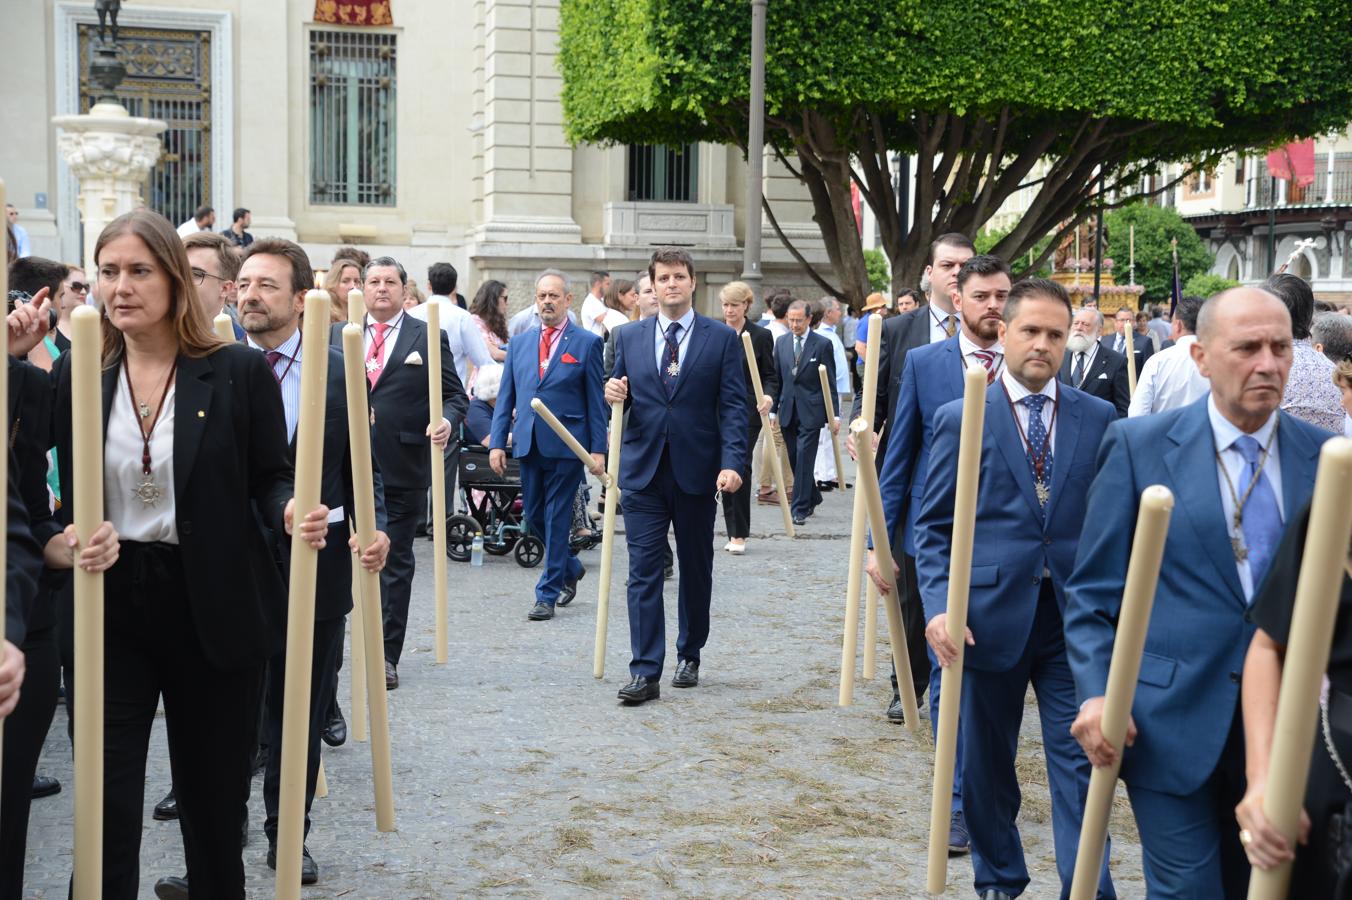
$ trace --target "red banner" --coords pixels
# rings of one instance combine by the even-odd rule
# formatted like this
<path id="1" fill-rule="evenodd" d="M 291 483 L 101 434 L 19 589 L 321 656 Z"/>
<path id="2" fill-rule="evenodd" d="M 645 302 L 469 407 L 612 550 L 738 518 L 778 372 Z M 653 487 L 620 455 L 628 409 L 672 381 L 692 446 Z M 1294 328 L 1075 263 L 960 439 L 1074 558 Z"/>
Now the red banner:
<path id="1" fill-rule="evenodd" d="M 385 26 L 392 25 L 391 0 L 316 0 L 314 21 L 318 23 L 359 26 Z"/>
<path id="2" fill-rule="evenodd" d="M 1267 163 L 1271 177 L 1282 180 L 1290 180 L 1298 187 L 1308 186 L 1315 181 L 1315 150 L 1313 138 L 1302 141 L 1290 143 L 1271 152 L 1267 157 Z"/>

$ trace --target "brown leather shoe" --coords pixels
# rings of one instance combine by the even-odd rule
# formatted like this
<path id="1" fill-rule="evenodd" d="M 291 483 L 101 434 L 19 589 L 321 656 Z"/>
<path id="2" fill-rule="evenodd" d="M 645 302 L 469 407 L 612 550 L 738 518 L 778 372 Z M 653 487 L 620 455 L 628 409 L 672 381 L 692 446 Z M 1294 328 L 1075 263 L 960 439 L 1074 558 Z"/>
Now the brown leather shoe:
<path id="1" fill-rule="evenodd" d="M 765 505 L 779 505 L 779 500 L 777 491 L 772 490 L 766 493 L 758 494 L 757 499 L 757 503 Z"/>

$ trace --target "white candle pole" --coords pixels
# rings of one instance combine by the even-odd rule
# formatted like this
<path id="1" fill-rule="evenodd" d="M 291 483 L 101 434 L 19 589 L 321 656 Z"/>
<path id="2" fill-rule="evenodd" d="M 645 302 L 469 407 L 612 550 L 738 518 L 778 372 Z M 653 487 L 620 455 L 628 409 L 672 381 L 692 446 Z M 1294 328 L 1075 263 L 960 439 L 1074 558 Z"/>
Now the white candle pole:
<path id="1" fill-rule="evenodd" d="M 1096 895 L 1107 833 L 1107 828 L 1146 636 L 1174 501 L 1172 493 L 1162 485 L 1153 485 L 1142 493 L 1110 665 L 1101 723 L 1102 733 L 1118 754 L 1115 764 L 1093 769 L 1088 790 L 1074 872 L 1071 900 L 1092 900 Z"/>
<path id="2" fill-rule="evenodd" d="M 1315 738 L 1319 694 L 1330 654 L 1352 527 L 1352 505 L 1346 501 L 1352 494 L 1352 439 L 1337 437 L 1323 443 L 1315 484 L 1305 547 L 1298 579 L 1279 691 L 1263 810 L 1270 823 L 1294 848 Z M 1288 862 L 1271 869 L 1252 869 L 1248 900 L 1282 900 L 1287 897 L 1292 865 Z"/>
<path id="3" fill-rule="evenodd" d="M 1125 325 L 1124 345 L 1126 353 L 1126 369 L 1128 378 L 1129 396 L 1133 396 L 1136 388 L 1137 377 L 1135 365 L 1134 334 L 1134 316 L 1133 321 Z"/>
<path id="4" fill-rule="evenodd" d="M 302 538 L 301 525 L 306 514 L 320 504 L 327 373 L 330 298 L 327 292 L 312 290 L 306 294 L 302 346 L 301 395 L 297 428 L 295 476 L 285 668 L 275 890 L 278 900 L 300 900 L 301 858 L 303 846 L 315 612 L 318 551 Z"/>
<path id="5" fill-rule="evenodd" d="M 235 343 L 235 338 L 232 320 L 228 314 L 222 312 L 214 317 L 213 322 L 213 326 L 215 333 L 220 339 L 229 343 Z"/>
<path id="6" fill-rule="evenodd" d="M 611 404 L 611 413 L 608 452 L 608 485 L 605 498 L 600 569 L 598 588 L 597 617 L 594 644 L 594 657 L 593 674 L 598 680 L 604 676 L 606 646 L 608 631 L 608 614 L 612 571 L 616 514 L 619 496 L 618 481 L 620 455 L 622 444 L 623 413 L 624 405 L 622 401 Z"/>
<path id="7" fill-rule="evenodd" d="M 77 565 L 74 570 L 74 637 L 76 702 L 75 706 L 74 797 L 75 828 L 73 896 L 78 900 L 101 898 L 104 791 L 104 574 L 90 573 Z M 79 306 L 71 314 L 72 449 L 74 505 L 74 522 L 81 549 L 88 544 L 103 519 L 104 494 L 103 477 L 102 357 L 101 314 L 91 306 Z"/>
<path id="8" fill-rule="evenodd" d="M 830 384 L 827 371 L 827 367 L 823 364 L 819 364 L 819 376 L 821 383 L 828 424 L 827 425 L 828 430 L 832 429 L 833 422 L 837 418 L 831 399 Z M 845 490 L 846 478 L 839 434 L 835 429 L 830 432 L 838 484 L 843 494 Z"/>
<path id="9" fill-rule="evenodd" d="M 372 767 L 378 831 L 385 832 L 395 831 L 388 701 L 383 675 L 383 647 L 379 574 L 364 569 L 354 560 L 354 579 L 361 587 L 356 593 L 361 605 L 362 642 L 366 659 L 366 695 L 369 706 Z M 354 507 L 354 520 L 359 547 L 368 547 L 375 541 L 376 528 L 367 378 L 364 366 L 364 343 L 361 325 L 354 323 L 343 328 L 343 347 Z M 349 315 L 356 299 L 356 307 L 360 310 L 360 291 L 349 294 Z"/>
<path id="10" fill-rule="evenodd" d="M 555 433 L 574 454 L 588 472 L 596 464 L 590 454 L 576 439 L 544 403 L 538 397 L 531 400 L 531 408 Z M 612 488 L 618 489 L 608 471 L 600 480 L 605 485 L 608 497 Z"/>
<path id="11" fill-rule="evenodd" d="M 772 461 L 771 466 L 777 494 L 787 537 L 794 538 L 796 534 L 792 519 L 783 468 L 783 462 L 773 435 L 772 425 L 767 414 L 761 414 L 762 433 L 765 437 Z M 750 334 L 744 331 L 742 335 L 743 347 L 755 396 L 764 400 L 765 396 Z M 748 447 L 748 454 L 752 454 L 752 448 Z"/>
<path id="12" fill-rule="evenodd" d="M 1134 271 L 1134 224 L 1129 225 L 1129 278 L 1131 286 L 1135 284 Z"/>
<path id="13" fill-rule="evenodd" d="M 838 701 L 839 706 L 850 706 L 853 701 L 859 622 L 860 593 L 867 537 L 867 502 L 860 489 L 862 457 L 856 452 L 855 493 L 851 524 L 851 541 L 849 550 L 840 683 Z M 877 392 L 878 370 L 883 318 L 875 314 L 868 319 L 864 374 L 861 390 L 861 418 L 868 428 L 862 435 L 871 442 Z M 869 601 L 874 615 L 865 617 L 864 678 L 871 678 L 873 673 L 874 645 L 876 641 L 876 591 L 869 578 Z"/>
<path id="14" fill-rule="evenodd" d="M 368 739 L 367 665 L 361 590 L 362 580 L 359 575 L 360 564 L 358 559 L 354 559 L 351 591 L 353 606 L 351 615 L 350 652 L 352 661 L 351 680 L 352 734 L 354 741 L 365 743 Z M 364 314 L 364 298 L 362 292 L 354 289 L 348 293 L 348 321 L 360 325 Z M 349 403 L 349 416 L 360 414 L 364 422 L 367 417 L 365 395 L 362 393 L 360 409 L 355 412 Z M 355 521 L 350 522 L 350 531 L 356 535 Z"/>
<path id="15" fill-rule="evenodd" d="M 445 466 L 445 448 L 429 442 L 431 475 L 433 552 L 436 637 L 436 662 L 444 665 L 448 660 L 448 615 L 446 529 Z M 430 424 L 433 430 L 439 428 L 443 420 L 442 373 L 440 311 L 438 302 L 428 302 L 427 307 L 428 364 L 427 368 Z"/>

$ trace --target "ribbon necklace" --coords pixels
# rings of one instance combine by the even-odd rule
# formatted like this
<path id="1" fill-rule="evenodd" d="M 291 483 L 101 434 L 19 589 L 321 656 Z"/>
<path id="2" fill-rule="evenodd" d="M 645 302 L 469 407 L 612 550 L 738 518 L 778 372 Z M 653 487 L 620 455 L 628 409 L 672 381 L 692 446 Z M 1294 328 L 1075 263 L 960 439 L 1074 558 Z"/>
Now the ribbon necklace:
<path id="1" fill-rule="evenodd" d="M 1279 416 L 1257 463 L 1255 473 L 1241 497 L 1237 492 L 1219 451 L 1214 452 L 1234 505 L 1233 530 L 1230 539 L 1233 554 L 1237 564 L 1247 560 L 1248 552 L 1243 540 L 1242 520 L 1244 507 L 1263 472 L 1280 423 Z"/>
<path id="2" fill-rule="evenodd" d="M 138 429 L 143 439 L 143 450 L 141 462 L 142 481 L 132 490 L 133 495 L 142 502 L 143 506 L 155 507 L 164 494 L 154 480 L 152 470 L 151 441 L 154 431 L 160 420 L 167 396 L 168 389 L 173 383 L 178 361 L 176 356 L 169 370 L 161 394 L 159 404 L 151 419 L 149 406 L 137 400 L 126 354 L 123 354 L 123 367 Z M 145 419 L 150 419 L 149 428 L 145 425 Z"/>
<path id="3" fill-rule="evenodd" d="M 1047 428 L 1047 438 L 1039 454 L 1035 457 L 1017 412 L 1016 404 L 1009 393 L 1007 385 L 1001 379 L 1001 385 L 1011 410 L 1021 440 L 1034 471 L 1035 479 L 1035 492 L 1040 506 L 1045 508 L 1050 498 L 1050 488 L 1045 479 L 1046 460 L 1051 448 L 1052 441 L 1051 437 L 1059 407 L 1060 391 L 1058 390 L 1053 401 L 1053 406 L 1049 424 Z M 1029 409 L 1030 416 L 1034 413 Z"/>

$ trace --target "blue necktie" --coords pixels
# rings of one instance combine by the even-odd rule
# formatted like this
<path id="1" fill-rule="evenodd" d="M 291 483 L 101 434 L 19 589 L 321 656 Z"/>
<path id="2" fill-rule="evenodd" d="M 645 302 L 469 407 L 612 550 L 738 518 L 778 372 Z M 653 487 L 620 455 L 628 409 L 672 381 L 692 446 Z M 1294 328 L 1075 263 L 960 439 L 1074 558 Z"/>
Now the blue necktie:
<path id="1" fill-rule="evenodd" d="M 1282 532 L 1281 515 L 1271 483 L 1259 466 L 1262 449 L 1254 437 L 1242 434 L 1232 445 L 1244 458 L 1246 464 L 1236 489 L 1243 491 L 1257 478 L 1243 507 L 1242 528 L 1253 589 L 1257 590 L 1268 568 Z"/>
<path id="2" fill-rule="evenodd" d="M 682 327 L 680 322 L 672 322 L 665 333 L 666 352 L 661 372 L 661 379 L 668 396 L 672 393 L 679 374 L 679 337 Z"/>
<path id="3" fill-rule="evenodd" d="M 1028 458 L 1035 480 L 1039 480 L 1036 465 L 1037 459 L 1042 459 L 1043 463 L 1040 482 L 1046 490 L 1050 488 L 1051 480 L 1052 454 L 1049 447 L 1044 458 L 1043 452 L 1048 440 L 1048 433 L 1042 417 L 1042 411 L 1047 397 L 1040 393 L 1027 395 L 1022 401 L 1028 409 L 1029 421 L 1027 430 Z M 1045 518 L 1046 505 L 1039 496 L 1039 501 Z"/>

